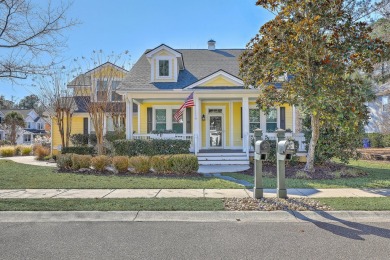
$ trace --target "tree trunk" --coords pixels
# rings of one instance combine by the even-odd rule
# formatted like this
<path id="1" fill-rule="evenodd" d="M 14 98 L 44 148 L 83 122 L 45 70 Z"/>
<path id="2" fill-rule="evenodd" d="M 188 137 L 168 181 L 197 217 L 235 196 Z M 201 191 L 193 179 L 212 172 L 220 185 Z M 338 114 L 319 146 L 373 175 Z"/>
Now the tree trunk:
<path id="1" fill-rule="evenodd" d="M 16 145 L 16 127 L 17 126 L 13 125 L 11 127 L 11 136 L 10 140 L 11 138 L 11 143 L 12 145 Z"/>
<path id="2" fill-rule="evenodd" d="M 311 140 L 309 144 L 309 147 L 307 157 L 307 161 L 305 166 L 304 171 L 312 173 L 315 171 L 314 165 L 315 159 L 315 150 L 319 137 L 320 128 L 319 119 L 319 115 L 313 113 L 311 116 L 311 125 L 312 133 Z"/>

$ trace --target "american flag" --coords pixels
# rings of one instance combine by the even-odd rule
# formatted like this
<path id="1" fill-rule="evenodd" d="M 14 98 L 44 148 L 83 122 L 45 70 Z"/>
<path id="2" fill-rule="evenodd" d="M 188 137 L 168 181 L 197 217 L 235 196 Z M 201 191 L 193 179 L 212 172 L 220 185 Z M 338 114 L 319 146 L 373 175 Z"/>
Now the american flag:
<path id="1" fill-rule="evenodd" d="M 193 93 L 195 92 L 192 92 L 187 98 L 181 107 L 176 112 L 174 115 L 174 120 L 177 122 L 179 122 L 183 114 L 185 108 L 189 107 L 193 107 L 194 106 Z"/>

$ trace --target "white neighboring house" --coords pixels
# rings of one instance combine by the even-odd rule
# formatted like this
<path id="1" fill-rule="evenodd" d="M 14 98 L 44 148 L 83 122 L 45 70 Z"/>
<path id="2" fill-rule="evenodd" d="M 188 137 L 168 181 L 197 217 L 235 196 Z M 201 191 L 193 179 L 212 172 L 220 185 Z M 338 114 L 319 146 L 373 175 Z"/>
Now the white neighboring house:
<path id="1" fill-rule="evenodd" d="M 46 133 L 45 128 L 46 120 L 38 115 L 33 109 L 11 109 L 9 110 L 0 110 L 0 124 L 2 124 L 4 121 L 6 115 L 11 112 L 17 112 L 24 116 L 23 117 L 25 122 L 25 128 L 21 129 L 17 134 L 17 138 L 16 143 L 19 144 L 33 144 L 35 136 L 45 135 Z M 3 129 L 1 125 L 0 125 L 0 140 L 6 140 L 8 135 L 7 130 Z"/>
<path id="2" fill-rule="evenodd" d="M 390 81 L 378 87 L 376 94 L 377 98 L 374 101 L 367 103 L 370 114 L 370 119 L 367 126 L 365 128 L 365 133 L 386 133 L 390 131 Z"/>

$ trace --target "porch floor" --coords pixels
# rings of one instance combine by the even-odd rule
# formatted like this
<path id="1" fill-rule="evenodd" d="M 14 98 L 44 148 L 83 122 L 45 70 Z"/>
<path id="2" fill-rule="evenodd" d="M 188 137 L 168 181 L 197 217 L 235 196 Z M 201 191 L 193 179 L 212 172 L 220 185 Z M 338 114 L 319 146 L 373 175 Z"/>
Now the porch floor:
<path id="1" fill-rule="evenodd" d="M 201 149 L 200 148 L 199 153 L 243 153 L 242 149 Z"/>

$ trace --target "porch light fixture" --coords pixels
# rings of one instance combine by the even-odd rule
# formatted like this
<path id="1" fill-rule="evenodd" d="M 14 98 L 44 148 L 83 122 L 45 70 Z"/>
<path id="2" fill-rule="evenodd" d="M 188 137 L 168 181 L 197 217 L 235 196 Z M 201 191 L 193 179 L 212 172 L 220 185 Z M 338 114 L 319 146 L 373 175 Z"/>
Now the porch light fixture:
<path id="1" fill-rule="evenodd" d="M 202 121 L 206 121 L 204 120 L 206 119 L 204 113 L 202 116 Z"/>

